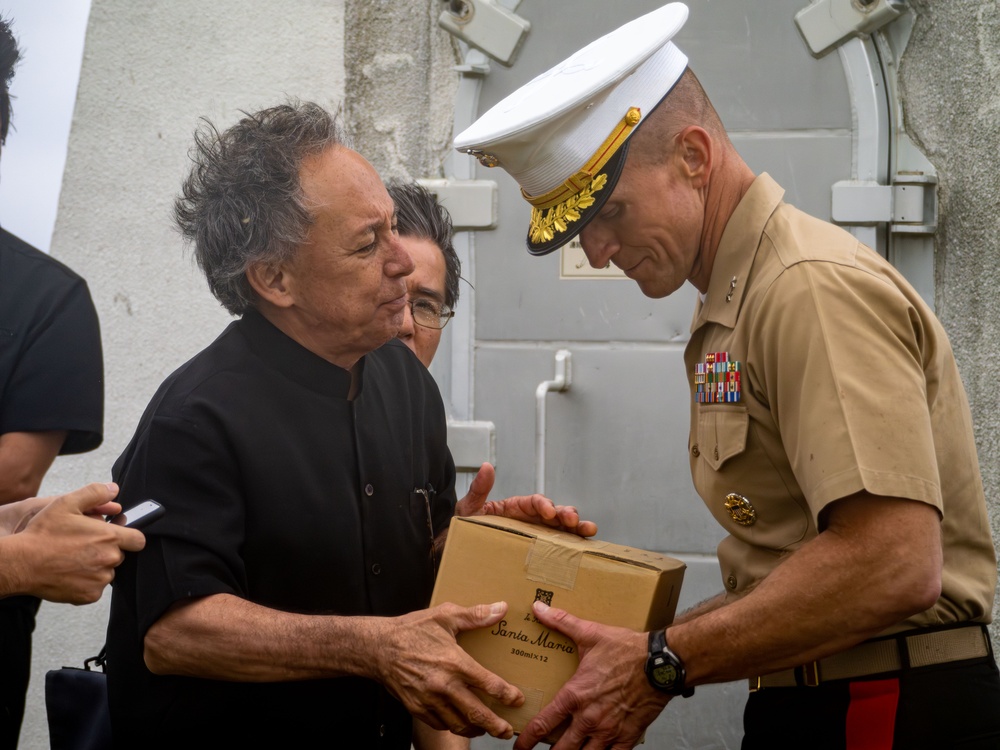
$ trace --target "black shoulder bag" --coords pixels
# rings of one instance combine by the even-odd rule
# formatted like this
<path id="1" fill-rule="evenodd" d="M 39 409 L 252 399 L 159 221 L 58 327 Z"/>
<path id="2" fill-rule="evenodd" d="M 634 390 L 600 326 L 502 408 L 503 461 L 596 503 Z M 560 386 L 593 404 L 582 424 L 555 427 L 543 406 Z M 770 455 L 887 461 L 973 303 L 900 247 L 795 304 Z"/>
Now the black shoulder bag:
<path id="1" fill-rule="evenodd" d="M 106 658 L 106 647 L 102 647 L 98 655 L 85 660 L 83 668 L 69 667 L 47 671 L 45 682 L 45 697 L 51 750 L 108 750 L 112 747 L 110 715 L 107 688 L 107 677 L 104 671 Z"/>

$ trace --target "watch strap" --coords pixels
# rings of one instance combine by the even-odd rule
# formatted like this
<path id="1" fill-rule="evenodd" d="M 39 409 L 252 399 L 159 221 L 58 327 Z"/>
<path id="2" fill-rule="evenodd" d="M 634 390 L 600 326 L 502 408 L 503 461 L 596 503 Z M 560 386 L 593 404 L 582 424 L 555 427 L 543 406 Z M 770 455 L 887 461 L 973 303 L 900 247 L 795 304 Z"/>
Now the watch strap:
<path id="1" fill-rule="evenodd" d="M 648 640 L 648 656 L 660 655 L 667 651 L 666 637 L 666 633 L 665 629 L 655 629 L 649 633 Z"/>

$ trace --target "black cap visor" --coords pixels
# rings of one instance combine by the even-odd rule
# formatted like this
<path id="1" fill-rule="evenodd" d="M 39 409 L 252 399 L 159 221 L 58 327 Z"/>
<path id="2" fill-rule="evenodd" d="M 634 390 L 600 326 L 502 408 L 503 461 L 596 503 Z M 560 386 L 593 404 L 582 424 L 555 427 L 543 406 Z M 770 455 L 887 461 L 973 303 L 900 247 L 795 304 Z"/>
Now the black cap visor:
<path id="1" fill-rule="evenodd" d="M 546 255 L 568 243 L 578 235 L 601 209 L 613 192 L 625 163 L 631 140 L 630 137 L 605 164 L 601 171 L 593 177 L 589 185 L 592 186 L 599 181 L 603 183 L 599 189 L 589 190 L 589 186 L 566 201 L 543 211 L 533 210 L 533 221 L 537 211 L 545 231 L 536 233 L 533 226 L 525 240 L 529 254 L 536 256 Z M 579 200 L 582 196 L 593 200 L 584 208 L 579 208 Z M 534 242 L 531 237 L 536 234 L 542 235 L 540 241 Z M 566 205 L 571 203 L 573 204 L 568 213 Z M 579 214 L 579 218 L 569 218 L 575 214 Z M 599 179 L 606 175 L 604 180 Z"/>

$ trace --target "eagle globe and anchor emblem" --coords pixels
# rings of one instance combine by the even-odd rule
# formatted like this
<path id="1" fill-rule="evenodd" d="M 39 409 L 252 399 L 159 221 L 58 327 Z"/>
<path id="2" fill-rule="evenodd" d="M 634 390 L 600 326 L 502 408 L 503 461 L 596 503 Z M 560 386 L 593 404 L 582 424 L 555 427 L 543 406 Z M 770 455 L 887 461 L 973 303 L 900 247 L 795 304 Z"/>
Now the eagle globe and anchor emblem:
<path id="1" fill-rule="evenodd" d="M 725 507 L 733 521 L 742 526 L 751 526 L 757 521 L 757 513 L 755 508 L 747 498 L 737 493 L 728 493 L 725 499 Z"/>

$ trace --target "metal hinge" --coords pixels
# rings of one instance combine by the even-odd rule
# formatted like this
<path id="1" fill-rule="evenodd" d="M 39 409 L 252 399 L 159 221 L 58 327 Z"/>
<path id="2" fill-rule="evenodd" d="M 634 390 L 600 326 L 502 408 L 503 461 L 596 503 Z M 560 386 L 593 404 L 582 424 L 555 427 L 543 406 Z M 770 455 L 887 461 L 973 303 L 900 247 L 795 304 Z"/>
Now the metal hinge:
<path id="1" fill-rule="evenodd" d="M 818 0 L 795 14 L 795 22 L 814 56 L 821 57 L 851 38 L 869 34 L 897 19 L 909 6 L 902 0 Z"/>
<path id="2" fill-rule="evenodd" d="M 898 173 L 889 186 L 867 181 L 841 181 L 833 184 L 831 216 L 834 222 L 843 225 L 869 225 L 888 222 L 891 233 L 929 235 L 937 230 L 937 176 L 921 173 Z"/>
<path id="3" fill-rule="evenodd" d="M 505 66 L 511 66 L 530 29 L 530 23 L 505 6 L 501 0 L 447 0 L 447 8 L 440 13 L 438 21 L 440 27 L 471 46 L 482 51 Z"/>

